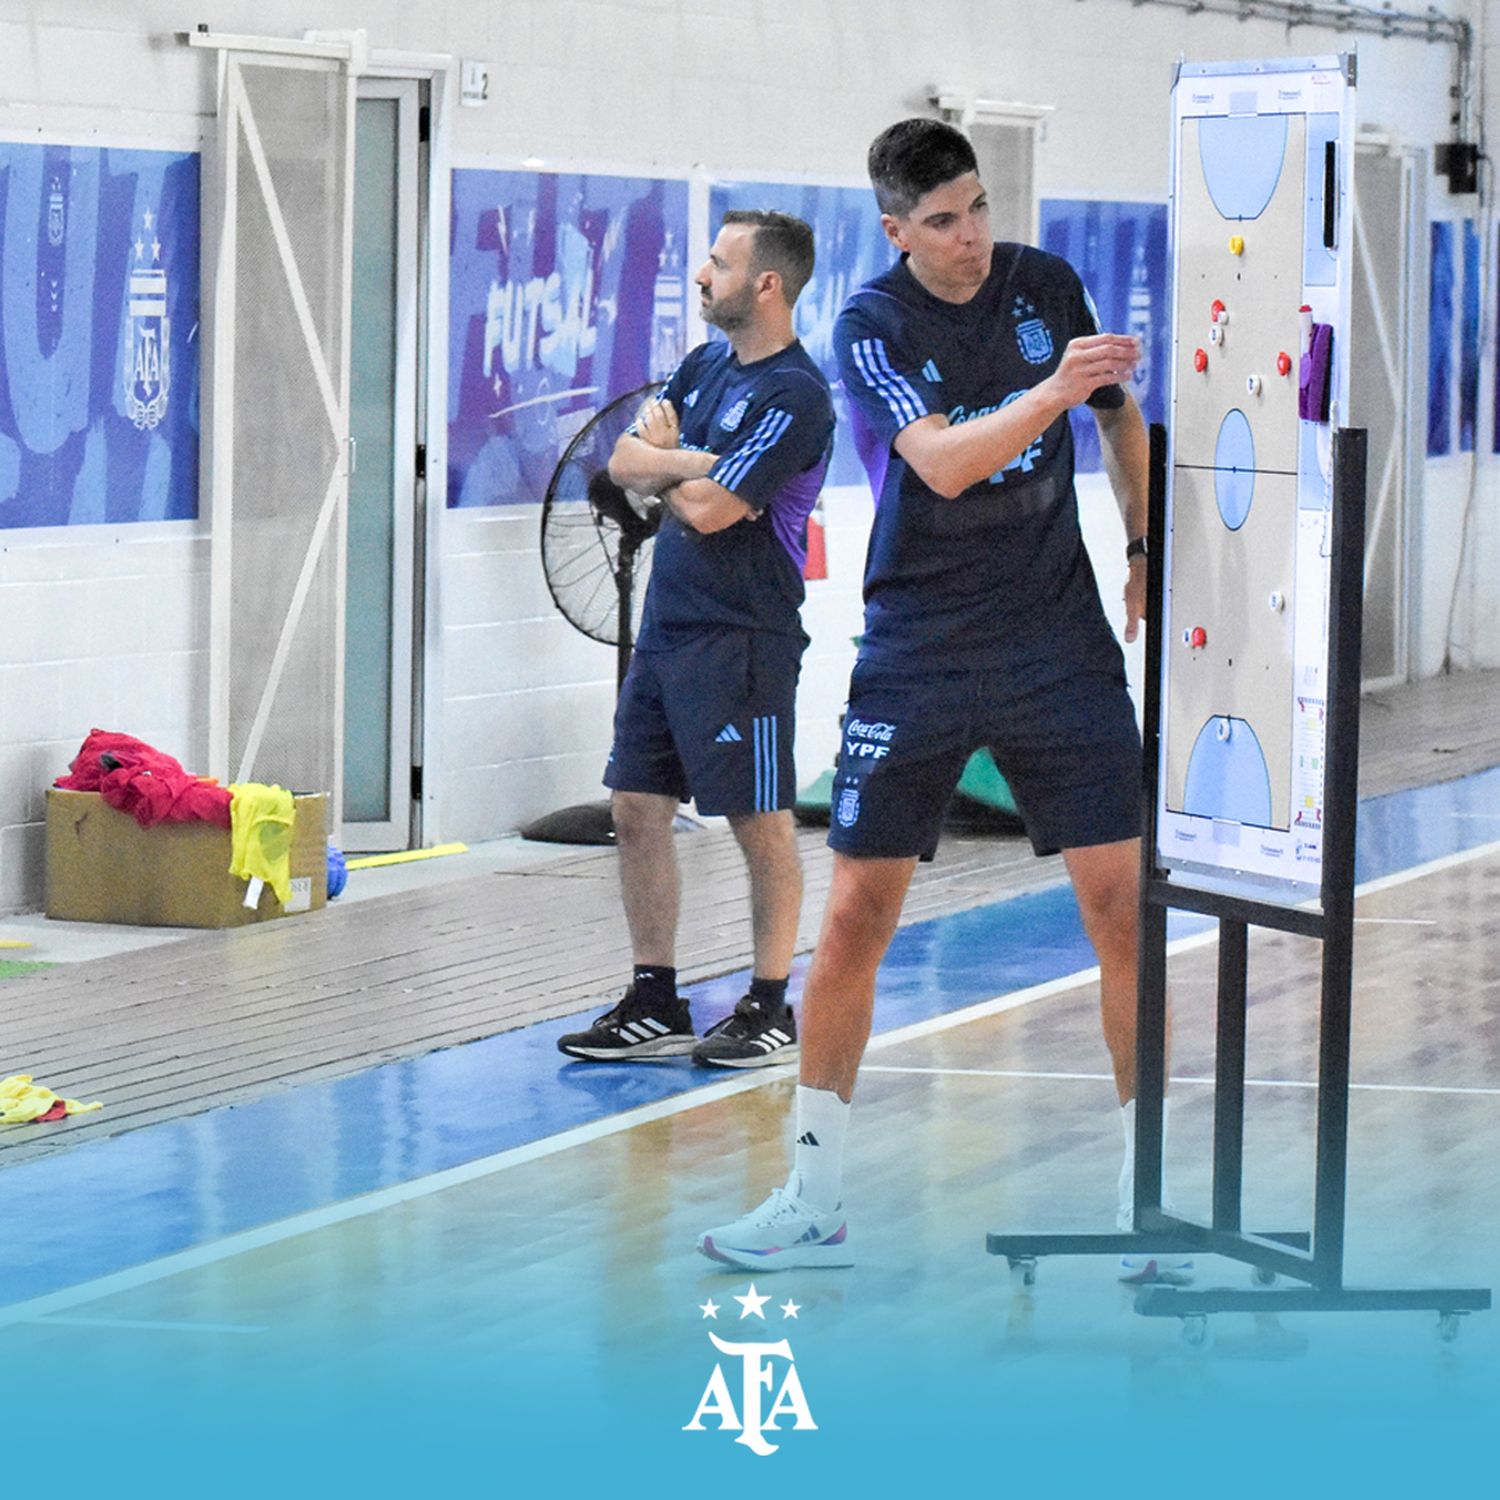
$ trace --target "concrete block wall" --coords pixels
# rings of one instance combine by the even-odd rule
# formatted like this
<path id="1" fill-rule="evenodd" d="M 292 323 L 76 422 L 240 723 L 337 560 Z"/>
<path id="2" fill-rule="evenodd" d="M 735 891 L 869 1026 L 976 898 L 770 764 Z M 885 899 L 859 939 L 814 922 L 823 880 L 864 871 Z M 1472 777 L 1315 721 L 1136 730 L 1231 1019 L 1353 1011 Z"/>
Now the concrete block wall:
<path id="1" fill-rule="evenodd" d="M 181 524 L 115 528 L 60 528 L 43 532 L 0 533 L 0 913 L 37 906 L 43 887 L 43 810 L 46 785 L 64 772 L 90 728 L 127 729 L 191 765 L 203 764 L 207 747 L 208 538 Z"/>
<path id="2" fill-rule="evenodd" d="M 983 96 L 1053 105 L 1038 157 L 1040 195 L 1162 198 L 1168 174 L 1167 91 L 1174 59 L 1326 53 L 1349 44 L 1335 34 L 1100 0 L 790 0 L 437 0 L 417 7 L 390 0 L 202 0 L 188 12 L 175 0 L 0 0 L 0 130 L 7 138 L 196 147 L 212 130 L 214 60 L 177 44 L 172 33 L 199 21 L 218 31 L 295 36 L 308 28 L 365 27 L 373 47 L 450 53 L 489 64 L 491 103 L 457 112 L 453 145 L 459 163 L 579 165 L 641 173 L 830 174 L 859 182 L 867 141 L 893 118 L 923 110 L 929 86 L 941 81 Z M 0 535 L 0 913 L 40 903 L 40 792 L 91 724 L 109 718 L 195 764 L 206 759 L 207 522 Z M 429 557 L 440 704 L 425 755 L 436 787 L 427 839 L 499 836 L 546 808 L 597 796 L 613 696 L 613 652 L 575 634 L 554 612 L 540 572 L 535 507 L 444 513 Z M 1499 482 L 1484 420 L 1468 546 L 1442 475 L 1421 518 L 1420 671 L 1441 665 L 1438 617 L 1457 578 L 1465 661 L 1494 660 L 1500 611 L 1491 582 L 1500 563 Z M 830 581 L 810 585 L 806 620 L 813 639 L 802 677 L 799 779 L 826 765 L 860 618 L 859 579 L 870 512 L 868 495 L 853 489 L 828 495 Z M 1450 51 L 1410 42 L 1361 40 L 1360 116 L 1413 144 L 1447 136 Z M 1086 531 L 1099 537 L 1101 586 L 1111 610 L 1119 586 L 1109 580 L 1118 538 L 1107 494 L 1083 485 Z M 1444 9 L 1483 21 L 1482 4 L 1448 0 Z M 1492 66 L 1500 38 L 1482 34 L 1481 56 Z M 1493 338 L 1493 295 L 1486 294 L 1486 339 Z"/>

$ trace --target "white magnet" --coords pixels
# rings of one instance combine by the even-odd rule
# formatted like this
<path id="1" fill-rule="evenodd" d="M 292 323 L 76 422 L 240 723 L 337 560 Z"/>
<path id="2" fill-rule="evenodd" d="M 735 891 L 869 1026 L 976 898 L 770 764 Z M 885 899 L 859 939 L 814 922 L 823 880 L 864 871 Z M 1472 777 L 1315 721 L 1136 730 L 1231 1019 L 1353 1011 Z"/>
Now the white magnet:
<path id="1" fill-rule="evenodd" d="M 1227 742 L 1231 735 L 1231 722 L 1229 718 L 1223 717 L 1218 720 L 1216 727 L 1217 739 L 1221 742 Z"/>
<path id="2" fill-rule="evenodd" d="M 1268 604 L 1271 611 L 1278 613 L 1282 612 L 1285 606 L 1285 600 L 1283 594 L 1278 591 L 1274 591 L 1269 595 Z"/>
<path id="3" fill-rule="evenodd" d="M 1210 343 L 1217 345 L 1221 342 L 1222 336 L 1222 330 L 1217 323 L 1212 325 L 1209 331 L 1209 337 Z"/>
<path id="4" fill-rule="evenodd" d="M 1247 377 L 1246 384 L 1247 392 L 1252 396 L 1259 396 L 1262 388 L 1261 376 L 1252 374 Z"/>

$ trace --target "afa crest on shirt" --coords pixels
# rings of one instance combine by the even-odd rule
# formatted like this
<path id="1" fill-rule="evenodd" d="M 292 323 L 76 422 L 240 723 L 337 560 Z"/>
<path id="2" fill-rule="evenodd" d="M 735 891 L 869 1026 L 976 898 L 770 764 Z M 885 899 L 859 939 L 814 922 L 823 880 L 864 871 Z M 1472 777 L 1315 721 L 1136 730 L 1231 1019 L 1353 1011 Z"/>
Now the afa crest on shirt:
<path id="1" fill-rule="evenodd" d="M 1053 340 L 1049 329 L 1042 319 L 1033 316 L 1018 324 L 1016 329 L 1017 341 L 1020 352 L 1027 362 L 1036 365 L 1044 364 L 1052 358 L 1054 347 Z"/>
<path id="2" fill-rule="evenodd" d="M 725 410 L 719 420 L 719 425 L 722 430 L 729 432 L 736 430 L 742 421 L 748 406 L 748 398 L 742 397 Z"/>
<path id="3" fill-rule="evenodd" d="M 857 787 L 848 787 L 841 791 L 836 808 L 835 815 L 840 827 L 850 828 L 858 819 L 860 807 L 860 793 Z"/>

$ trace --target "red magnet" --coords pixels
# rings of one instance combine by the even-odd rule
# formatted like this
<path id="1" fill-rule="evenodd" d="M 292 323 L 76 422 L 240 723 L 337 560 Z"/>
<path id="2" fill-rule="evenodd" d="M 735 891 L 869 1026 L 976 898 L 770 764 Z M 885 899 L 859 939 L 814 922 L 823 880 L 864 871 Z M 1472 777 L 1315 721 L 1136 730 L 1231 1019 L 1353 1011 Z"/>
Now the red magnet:
<path id="1" fill-rule="evenodd" d="M 1211 321 L 1215 323 L 1220 322 L 1226 310 L 1226 306 L 1222 300 L 1216 298 L 1211 304 Z"/>
<path id="2" fill-rule="evenodd" d="M 1289 375 L 1292 367 L 1292 360 L 1288 353 L 1283 351 L 1278 353 L 1276 361 L 1276 367 L 1279 374 L 1283 377 Z"/>
<path id="3" fill-rule="evenodd" d="M 1199 373 L 1207 372 L 1208 364 L 1208 357 L 1207 353 L 1203 348 L 1199 347 L 1195 351 L 1193 358 L 1194 370 Z"/>
<path id="4" fill-rule="evenodd" d="M 1189 646 L 1194 649 L 1200 649 L 1207 645 L 1207 632 L 1202 626 L 1192 628 L 1189 638 Z"/>

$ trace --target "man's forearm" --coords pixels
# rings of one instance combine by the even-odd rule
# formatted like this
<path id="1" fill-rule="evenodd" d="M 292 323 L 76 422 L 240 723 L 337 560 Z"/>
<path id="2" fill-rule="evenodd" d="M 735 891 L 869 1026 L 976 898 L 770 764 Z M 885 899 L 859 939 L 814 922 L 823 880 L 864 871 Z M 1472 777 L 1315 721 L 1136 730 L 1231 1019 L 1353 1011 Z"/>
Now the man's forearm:
<path id="1" fill-rule="evenodd" d="M 945 497 L 955 498 L 973 485 L 989 478 L 1020 456 L 1068 407 L 1045 383 L 1002 408 L 957 425 L 927 419 L 904 430 L 896 442 L 897 450 L 929 487 Z"/>
<path id="2" fill-rule="evenodd" d="M 752 514 L 751 508 L 731 492 L 708 478 L 696 478 L 664 490 L 661 498 L 678 520 L 691 529 L 704 535 L 726 529 Z"/>
<path id="3" fill-rule="evenodd" d="M 920 419 L 902 430 L 895 440 L 896 450 L 928 487 L 952 499 L 1007 467 L 1067 411 L 1087 401 L 1095 391 L 1129 377 L 1139 360 L 1139 346 L 1132 337 L 1110 334 L 1096 334 L 1070 340 L 1056 371 L 1017 399 L 979 417 L 954 425 L 937 416 Z"/>
<path id="4" fill-rule="evenodd" d="M 706 476 L 717 461 L 716 454 L 687 448 L 660 448 L 628 433 L 618 439 L 609 464 L 609 475 L 617 484 L 641 493 L 658 493 L 666 487 Z"/>
<path id="5" fill-rule="evenodd" d="M 1122 515 L 1127 540 L 1145 536 L 1148 527 L 1149 440 L 1143 418 L 1133 398 L 1127 392 L 1126 405 L 1113 411 L 1096 411 L 1105 469 Z"/>

